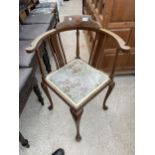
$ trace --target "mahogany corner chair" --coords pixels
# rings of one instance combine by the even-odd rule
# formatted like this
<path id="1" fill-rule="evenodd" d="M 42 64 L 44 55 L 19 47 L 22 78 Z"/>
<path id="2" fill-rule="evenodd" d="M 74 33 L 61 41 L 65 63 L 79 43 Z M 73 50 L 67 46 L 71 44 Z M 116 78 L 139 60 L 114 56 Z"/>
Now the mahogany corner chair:
<path id="1" fill-rule="evenodd" d="M 47 96 L 50 101 L 51 107 L 53 107 L 52 100 L 48 88 L 52 90 L 70 107 L 70 111 L 72 115 L 75 122 L 77 132 L 76 136 L 76 140 L 79 141 L 81 140 L 80 130 L 79 129 L 80 125 L 80 121 L 83 111 L 84 106 L 94 97 L 105 88 L 108 87 L 108 89 L 103 102 L 103 109 L 106 110 L 109 108 L 106 105 L 107 98 L 108 98 L 115 85 L 114 78 L 115 67 L 119 51 L 128 51 L 131 47 L 126 46 L 124 40 L 116 34 L 106 29 L 101 28 L 101 26 L 97 23 L 90 18 L 92 17 L 84 15 L 85 16 L 67 16 L 64 21 L 58 24 L 56 29 L 48 31 L 41 35 L 32 42 L 31 47 L 28 47 L 26 50 L 28 53 L 35 52 L 38 62 L 42 78 L 41 85 Z M 101 44 L 103 49 L 104 42 L 104 38 L 108 36 L 115 41 L 117 45 L 115 55 L 110 75 L 93 67 L 92 62 L 93 56 L 96 52 L 101 50 Z M 63 46 L 62 45 L 62 41 L 60 36 L 61 32 L 73 31 L 71 30 L 76 30 L 76 56 L 74 60 L 67 62 Z M 80 30 L 90 31 L 95 32 L 95 40 L 93 44 L 88 63 L 81 59 L 80 54 L 80 39 L 79 41 Z M 55 61 L 58 70 L 49 73 L 45 73 L 44 66 L 41 55 L 41 48 L 40 50 L 41 45 L 45 43 L 50 45 L 49 46 Z"/>

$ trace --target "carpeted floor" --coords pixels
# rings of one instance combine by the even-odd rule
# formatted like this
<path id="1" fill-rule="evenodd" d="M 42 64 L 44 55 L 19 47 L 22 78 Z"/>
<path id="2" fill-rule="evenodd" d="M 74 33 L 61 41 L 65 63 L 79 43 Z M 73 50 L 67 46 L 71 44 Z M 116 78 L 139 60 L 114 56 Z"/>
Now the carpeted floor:
<path id="1" fill-rule="evenodd" d="M 134 155 L 134 105 L 135 91 L 134 76 L 117 76 L 115 79 L 116 83 L 116 87 L 109 98 L 107 102 L 109 109 L 108 111 L 102 111 L 102 104 L 103 100 L 106 90 L 102 92 L 87 105 L 84 109 L 84 113 L 82 117 L 81 125 L 81 129 L 82 141 L 77 143 L 74 138 L 76 133 L 75 126 L 73 120 L 69 111 L 69 107 L 57 96 L 51 91 L 52 98 L 53 96 L 54 108 L 52 112 L 47 109 L 48 105 L 48 100 L 44 93 L 43 95 L 45 103 L 45 106 L 41 106 L 38 101 L 33 91 L 30 96 L 27 104 L 21 116 L 20 121 L 20 130 L 23 134 L 29 141 L 30 145 L 29 149 L 22 147 L 19 143 L 19 151 L 20 155 L 49 155 L 57 149 L 60 148 L 64 148 L 66 155 Z M 62 21 L 64 15 L 81 14 L 82 0 L 71 0 L 70 1 L 64 2 L 64 6 L 60 6 L 60 17 Z M 61 35 L 64 39 L 67 58 L 71 60 L 74 56 L 75 47 L 73 35 L 74 31 L 70 33 Z M 82 57 L 87 60 L 89 55 L 86 43 L 80 44 L 83 48 Z M 85 38 L 82 33 L 81 38 L 85 43 Z M 37 77 L 40 82 L 39 72 L 37 72 Z"/>

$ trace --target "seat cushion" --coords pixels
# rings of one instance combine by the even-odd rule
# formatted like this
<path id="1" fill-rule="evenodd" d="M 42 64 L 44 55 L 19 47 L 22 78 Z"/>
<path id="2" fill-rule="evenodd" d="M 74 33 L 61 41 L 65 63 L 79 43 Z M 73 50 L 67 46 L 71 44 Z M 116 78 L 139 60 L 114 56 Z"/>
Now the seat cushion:
<path id="1" fill-rule="evenodd" d="M 56 8 L 57 4 L 56 2 L 43 2 L 38 4 L 34 7 L 37 8 Z"/>
<path id="2" fill-rule="evenodd" d="M 53 14 L 31 14 L 33 15 L 29 15 L 24 22 L 24 24 L 50 24 L 53 18 L 54 18 Z"/>
<path id="3" fill-rule="evenodd" d="M 37 37 L 43 33 L 47 31 L 50 25 L 48 24 L 34 24 L 32 25 L 20 25 L 19 32 L 19 39 L 22 40 L 33 40 Z"/>
<path id="4" fill-rule="evenodd" d="M 24 87 L 26 84 L 28 80 L 31 75 L 32 71 L 32 68 L 20 68 L 19 71 L 19 92 L 21 92 L 21 91 Z"/>
<path id="5" fill-rule="evenodd" d="M 55 9 L 53 8 L 36 8 L 38 9 L 34 9 L 30 12 L 31 16 L 33 14 L 49 14 L 54 13 Z"/>
<path id="6" fill-rule="evenodd" d="M 31 41 L 19 41 L 19 66 L 22 67 L 30 67 L 31 66 L 32 67 L 33 66 L 34 56 L 36 54 L 32 53 L 28 53 L 25 51 L 25 47 L 26 49 L 29 45 L 30 47 Z"/>
<path id="7" fill-rule="evenodd" d="M 89 99 L 90 97 L 99 91 L 106 86 L 106 85 L 110 80 L 109 76 L 105 73 L 98 70 L 92 67 L 83 61 L 79 59 L 76 59 L 71 62 L 58 70 L 52 73 L 48 74 L 46 78 L 46 82 L 50 85 L 50 87 L 54 90 L 73 108 L 77 110 L 78 109 L 84 105 Z"/>

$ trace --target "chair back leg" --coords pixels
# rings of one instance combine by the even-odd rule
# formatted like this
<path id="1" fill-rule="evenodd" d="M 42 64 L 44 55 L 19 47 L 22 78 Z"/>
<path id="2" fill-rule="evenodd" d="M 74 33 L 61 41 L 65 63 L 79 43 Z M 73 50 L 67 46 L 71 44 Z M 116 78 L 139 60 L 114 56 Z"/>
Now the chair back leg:
<path id="1" fill-rule="evenodd" d="M 44 105 L 44 101 L 42 96 L 41 93 L 40 88 L 39 90 L 38 84 L 35 84 L 33 88 L 33 89 L 35 93 L 38 98 L 38 101 L 42 104 L 40 105 Z"/>
<path id="2" fill-rule="evenodd" d="M 53 102 L 50 94 L 48 88 L 46 84 L 42 81 L 41 84 L 42 88 L 44 91 L 46 95 L 50 102 L 50 106 L 47 108 L 50 110 L 54 109 L 53 108 Z"/>
<path id="3" fill-rule="evenodd" d="M 109 86 L 105 97 L 103 103 L 103 108 L 104 110 L 108 110 L 108 105 L 107 107 L 106 102 L 113 89 L 115 85 L 115 83 L 116 82 L 112 81 Z"/>

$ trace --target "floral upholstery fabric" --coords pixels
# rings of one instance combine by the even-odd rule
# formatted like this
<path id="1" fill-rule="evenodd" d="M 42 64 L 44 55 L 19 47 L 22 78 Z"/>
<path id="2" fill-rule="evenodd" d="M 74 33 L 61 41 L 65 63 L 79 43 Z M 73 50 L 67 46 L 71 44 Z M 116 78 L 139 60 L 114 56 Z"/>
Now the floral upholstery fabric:
<path id="1" fill-rule="evenodd" d="M 54 72 L 49 74 L 46 78 L 46 80 L 50 86 L 58 92 L 61 96 L 65 96 L 68 100 L 67 100 L 71 106 L 77 109 L 78 108 L 84 104 L 84 102 L 87 98 L 88 97 L 93 94 L 95 89 L 98 88 L 103 87 L 109 80 L 109 79 L 108 75 L 92 67 L 83 61 L 79 59 L 76 59 L 71 62 L 58 70 Z"/>

